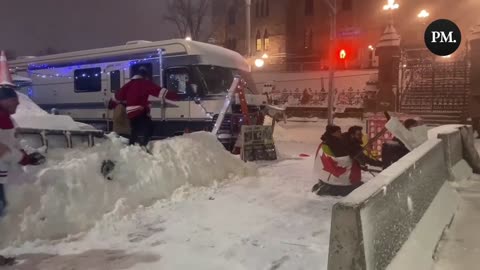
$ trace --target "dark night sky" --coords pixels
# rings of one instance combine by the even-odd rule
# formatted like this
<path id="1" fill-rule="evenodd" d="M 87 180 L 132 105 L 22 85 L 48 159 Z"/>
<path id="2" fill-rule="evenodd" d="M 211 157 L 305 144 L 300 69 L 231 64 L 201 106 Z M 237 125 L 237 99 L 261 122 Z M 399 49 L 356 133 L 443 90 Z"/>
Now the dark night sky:
<path id="1" fill-rule="evenodd" d="M 174 37 L 176 33 L 175 29 L 164 23 L 162 19 L 166 0 L 0 0 L 1 13 L 0 20 L 1 29 L 0 40 L 0 48 L 14 50 L 17 55 L 33 55 L 49 47 L 59 50 L 69 51 L 123 44 L 129 40 L 159 40 Z"/>

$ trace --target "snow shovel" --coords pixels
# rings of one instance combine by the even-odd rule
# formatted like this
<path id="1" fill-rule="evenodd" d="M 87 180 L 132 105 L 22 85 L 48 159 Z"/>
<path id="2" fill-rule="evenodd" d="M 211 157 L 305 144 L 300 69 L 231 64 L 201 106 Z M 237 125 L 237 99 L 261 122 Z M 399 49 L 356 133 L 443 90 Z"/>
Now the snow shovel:
<path id="1" fill-rule="evenodd" d="M 115 168 L 115 162 L 111 160 L 104 160 L 102 163 L 101 168 L 101 172 L 105 179 L 111 181 L 113 180 L 112 173 Z"/>

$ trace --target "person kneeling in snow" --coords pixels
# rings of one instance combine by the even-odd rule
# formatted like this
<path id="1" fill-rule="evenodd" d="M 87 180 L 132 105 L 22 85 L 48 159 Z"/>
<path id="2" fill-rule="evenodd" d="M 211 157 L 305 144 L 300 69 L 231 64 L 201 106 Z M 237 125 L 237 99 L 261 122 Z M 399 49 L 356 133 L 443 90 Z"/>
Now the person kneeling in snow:
<path id="1" fill-rule="evenodd" d="M 311 190 L 318 195 L 341 196 L 346 196 L 354 190 L 363 184 L 362 181 L 361 169 L 368 164 L 375 166 L 381 166 L 381 162 L 368 157 L 363 153 L 362 142 L 362 127 L 351 127 L 347 133 L 341 135 L 341 129 L 337 126 L 327 126 L 327 130 L 322 137 L 322 142 L 317 150 L 314 167 L 315 174 L 319 182 Z"/>
<path id="2" fill-rule="evenodd" d="M 45 162 L 45 157 L 39 153 L 35 153 L 27 155 L 20 147 L 15 137 L 15 128 L 11 116 L 15 113 L 19 103 L 18 97 L 14 89 L 8 87 L 0 86 L 0 217 L 4 214 L 7 203 L 4 185 L 7 183 L 8 171 L 11 166 L 15 164 L 26 165 L 39 165 Z M 0 255 L 0 265 L 8 265 L 14 263 L 14 259 L 10 258 L 6 258 Z"/>

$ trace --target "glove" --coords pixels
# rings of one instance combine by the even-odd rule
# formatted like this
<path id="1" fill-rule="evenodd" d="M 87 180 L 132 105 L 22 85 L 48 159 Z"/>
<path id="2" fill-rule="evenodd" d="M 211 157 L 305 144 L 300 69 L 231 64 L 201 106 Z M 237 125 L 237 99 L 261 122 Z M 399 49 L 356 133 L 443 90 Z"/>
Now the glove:
<path id="1" fill-rule="evenodd" d="M 111 99 L 110 99 L 108 103 L 108 109 L 111 110 L 115 109 L 115 107 L 119 104 L 117 103 Z"/>
<path id="2" fill-rule="evenodd" d="M 45 163 L 46 161 L 46 157 L 39 153 L 35 152 L 36 153 L 29 154 L 28 156 L 31 165 L 41 165 Z"/>

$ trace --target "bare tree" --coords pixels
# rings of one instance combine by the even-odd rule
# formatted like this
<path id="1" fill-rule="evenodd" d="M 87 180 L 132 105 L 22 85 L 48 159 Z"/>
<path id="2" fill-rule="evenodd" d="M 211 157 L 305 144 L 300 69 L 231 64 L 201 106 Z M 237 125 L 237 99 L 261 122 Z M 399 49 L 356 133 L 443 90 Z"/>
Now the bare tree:
<path id="1" fill-rule="evenodd" d="M 209 0 L 168 0 L 168 15 L 164 15 L 164 20 L 168 21 L 176 26 L 178 33 L 181 37 L 191 36 L 192 39 L 197 40 L 201 40 L 201 28 L 206 16 L 207 16 L 209 4 Z"/>

